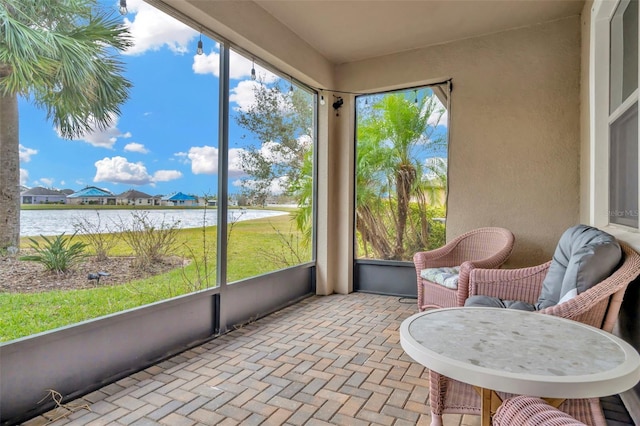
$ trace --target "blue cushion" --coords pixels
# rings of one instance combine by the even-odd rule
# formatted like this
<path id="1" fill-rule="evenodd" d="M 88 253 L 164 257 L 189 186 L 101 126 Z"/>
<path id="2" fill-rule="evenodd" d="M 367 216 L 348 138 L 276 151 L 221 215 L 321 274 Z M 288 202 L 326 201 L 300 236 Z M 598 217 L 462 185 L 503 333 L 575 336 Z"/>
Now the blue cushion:
<path id="1" fill-rule="evenodd" d="M 483 295 L 475 295 L 469 297 L 465 302 L 465 306 L 477 306 L 499 308 L 505 308 L 522 310 L 527 311 L 535 311 L 536 309 L 535 305 L 521 301 L 507 300 L 503 300 L 496 297 L 492 297 Z"/>
<path id="2" fill-rule="evenodd" d="M 451 289 L 457 289 L 460 267 L 456 266 L 457 267 L 451 267 L 431 268 L 423 269 L 420 274 L 423 279 L 439 284 Z"/>
<path id="3" fill-rule="evenodd" d="M 609 234 L 596 228 L 584 225 L 576 225 L 564 232 L 555 251 L 549 270 L 543 282 L 543 287 L 536 306 L 538 310 L 564 302 L 587 290 L 607 277 L 611 275 L 618 265 L 622 256 L 621 248 L 615 238 Z"/>
<path id="4" fill-rule="evenodd" d="M 564 232 L 557 246 L 549 269 L 545 277 L 537 303 L 533 305 L 520 301 L 502 300 L 498 298 L 480 295 L 472 296 L 465 301 L 465 306 L 479 306 L 502 307 L 525 310 L 540 310 L 567 301 L 602 281 L 613 273 L 617 267 L 622 257 L 622 252 L 619 244 L 613 236 L 596 228 L 584 225 L 576 225 Z"/>

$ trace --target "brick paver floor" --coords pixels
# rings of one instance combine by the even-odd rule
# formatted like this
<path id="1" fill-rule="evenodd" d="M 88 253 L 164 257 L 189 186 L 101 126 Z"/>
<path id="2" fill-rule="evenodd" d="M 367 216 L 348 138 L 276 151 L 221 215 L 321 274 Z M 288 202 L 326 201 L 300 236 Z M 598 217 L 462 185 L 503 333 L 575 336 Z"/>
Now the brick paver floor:
<path id="1" fill-rule="evenodd" d="M 57 409 L 29 421 L 25 425 L 214 425 L 429 425 L 430 419 L 428 401 L 428 371 L 408 357 L 400 347 L 398 330 L 402 321 L 417 311 L 415 301 L 361 293 L 310 298 L 185 352 L 69 403 L 71 410 Z M 476 426 L 480 424 L 478 416 L 444 415 L 445 426 Z"/>

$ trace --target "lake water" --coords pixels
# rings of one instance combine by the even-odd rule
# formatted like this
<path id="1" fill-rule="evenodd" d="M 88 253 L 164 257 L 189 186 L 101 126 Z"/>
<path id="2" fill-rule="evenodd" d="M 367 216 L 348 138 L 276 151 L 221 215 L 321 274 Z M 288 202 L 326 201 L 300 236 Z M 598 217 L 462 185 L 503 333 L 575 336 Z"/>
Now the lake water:
<path id="1" fill-rule="evenodd" d="M 215 226 L 217 222 L 217 209 L 207 209 L 205 217 L 205 209 L 171 209 L 145 210 L 141 209 L 131 210 L 75 210 L 71 210 L 21 210 L 21 219 L 20 236 L 59 235 L 63 233 L 72 234 L 76 231 L 74 224 L 89 222 L 93 226 L 92 230 L 99 229 L 103 232 L 108 232 L 107 227 L 113 230 L 120 229 L 124 226 L 130 225 L 133 221 L 132 213 L 144 213 L 149 221 L 160 227 L 164 220 L 164 225 L 172 225 L 178 221 L 177 228 L 193 228 L 202 227 L 203 223 L 207 226 Z M 287 214 L 286 212 L 267 210 L 238 210 L 234 209 L 228 211 L 228 222 L 241 221 Z"/>

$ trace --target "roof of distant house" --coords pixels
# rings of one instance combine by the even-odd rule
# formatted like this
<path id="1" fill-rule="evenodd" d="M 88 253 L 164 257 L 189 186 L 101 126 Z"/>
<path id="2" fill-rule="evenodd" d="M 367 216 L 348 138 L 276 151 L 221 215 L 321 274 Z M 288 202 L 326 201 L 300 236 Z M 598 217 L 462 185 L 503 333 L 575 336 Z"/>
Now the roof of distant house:
<path id="1" fill-rule="evenodd" d="M 109 196 L 113 197 L 115 195 L 110 192 L 93 186 L 89 186 L 82 189 L 68 196 L 69 198 L 92 197 L 105 197 Z"/>
<path id="2" fill-rule="evenodd" d="M 72 189 L 66 188 L 68 189 L 63 189 L 59 191 L 66 195 L 70 195 L 74 193 L 75 191 Z"/>
<path id="3" fill-rule="evenodd" d="M 135 199 L 148 198 L 152 198 L 152 196 L 143 192 L 131 189 L 117 195 L 118 198 Z"/>
<path id="4" fill-rule="evenodd" d="M 164 201 L 184 201 L 189 200 L 193 201 L 197 200 L 197 198 L 193 196 L 185 194 L 181 192 L 177 192 L 166 196 L 161 198 Z"/>
<path id="5" fill-rule="evenodd" d="M 41 196 L 65 196 L 65 194 L 57 190 L 48 189 L 43 187 L 35 187 L 22 192 L 21 196 L 22 195 Z"/>

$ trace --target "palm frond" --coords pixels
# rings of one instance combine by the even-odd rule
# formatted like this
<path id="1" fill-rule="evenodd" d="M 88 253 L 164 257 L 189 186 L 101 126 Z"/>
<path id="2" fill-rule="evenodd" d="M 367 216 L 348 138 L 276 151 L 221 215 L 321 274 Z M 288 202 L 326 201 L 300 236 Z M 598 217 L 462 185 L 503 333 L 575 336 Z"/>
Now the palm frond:
<path id="1" fill-rule="evenodd" d="M 44 109 L 63 137 L 70 138 L 77 137 L 87 132 L 107 127 L 120 112 L 119 106 L 128 98 L 131 83 L 123 76 L 125 64 L 116 57 L 117 53 L 131 46 L 132 42 L 129 32 L 113 15 L 99 9 L 97 2 L 90 0 L 45 1 L 3 0 L 0 4 L 0 70 L 4 71 L 0 76 L 0 91 L 4 94 L 17 94 L 32 98 L 36 105 Z"/>

